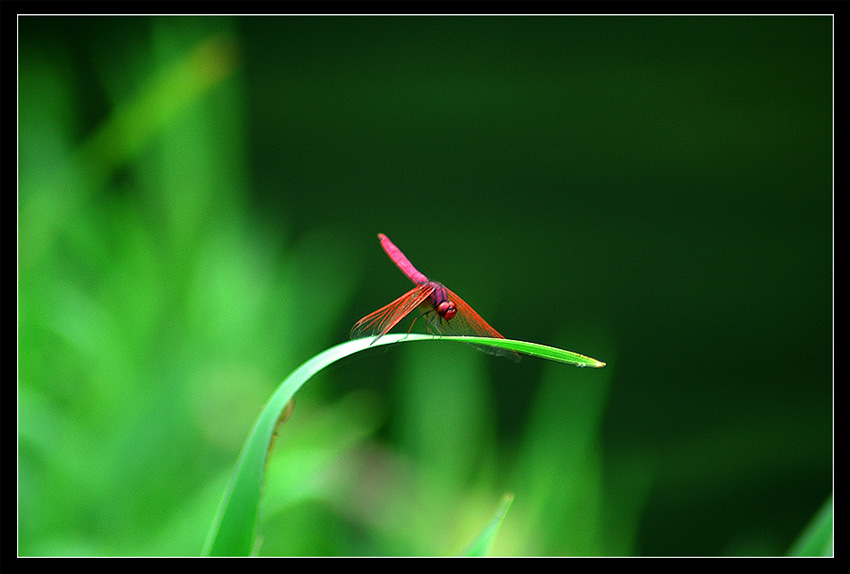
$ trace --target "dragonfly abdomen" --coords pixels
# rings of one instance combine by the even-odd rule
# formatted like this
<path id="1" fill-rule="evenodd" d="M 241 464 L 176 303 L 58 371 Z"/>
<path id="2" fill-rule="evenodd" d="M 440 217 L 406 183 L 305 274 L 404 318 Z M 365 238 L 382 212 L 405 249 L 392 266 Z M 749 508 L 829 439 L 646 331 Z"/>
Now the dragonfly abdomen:
<path id="1" fill-rule="evenodd" d="M 416 284 L 420 285 L 430 283 L 426 276 L 417 270 L 401 251 L 383 234 L 378 234 L 382 246 L 387 254 L 390 258 L 404 274 Z"/>

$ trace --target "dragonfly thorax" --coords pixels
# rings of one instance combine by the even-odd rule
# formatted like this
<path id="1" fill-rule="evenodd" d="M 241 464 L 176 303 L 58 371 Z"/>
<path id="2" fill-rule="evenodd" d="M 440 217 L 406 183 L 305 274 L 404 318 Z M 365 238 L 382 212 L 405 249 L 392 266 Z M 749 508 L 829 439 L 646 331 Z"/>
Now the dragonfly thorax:
<path id="1" fill-rule="evenodd" d="M 428 284 L 434 287 L 430 297 L 431 308 L 436 312 L 439 317 L 448 320 L 452 319 L 457 313 L 457 308 L 455 303 L 449 299 L 448 290 L 441 284 L 435 281 L 433 281 Z"/>

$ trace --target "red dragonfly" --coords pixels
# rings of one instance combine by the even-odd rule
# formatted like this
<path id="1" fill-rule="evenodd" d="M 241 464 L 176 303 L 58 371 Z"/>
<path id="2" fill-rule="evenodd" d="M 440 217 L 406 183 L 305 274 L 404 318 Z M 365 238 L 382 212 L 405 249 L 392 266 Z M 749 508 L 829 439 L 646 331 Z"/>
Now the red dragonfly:
<path id="1" fill-rule="evenodd" d="M 415 268 L 402 252 L 383 234 L 378 234 L 382 247 L 398 268 L 417 286 L 394 301 L 359 320 L 351 330 L 351 339 L 369 336 L 375 336 L 379 338 L 387 333 L 405 317 L 415 309 L 419 308 L 420 312 L 414 320 L 425 315 L 427 322 L 426 329 L 429 333 L 433 331 L 439 334 L 451 334 L 500 338 L 505 338 L 493 328 L 464 301 L 453 292 L 440 283 L 430 280 Z M 512 350 L 489 346 L 475 345 L 478 349 L 496 355 L 505 356 L 518 361 L 521 357 Z"/>

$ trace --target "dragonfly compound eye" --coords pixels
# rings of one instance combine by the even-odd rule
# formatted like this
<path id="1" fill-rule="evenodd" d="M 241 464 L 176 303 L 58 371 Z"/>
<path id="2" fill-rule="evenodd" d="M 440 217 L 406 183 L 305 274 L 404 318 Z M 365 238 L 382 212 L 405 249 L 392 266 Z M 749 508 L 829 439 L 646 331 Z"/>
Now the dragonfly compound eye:
<path id="1" fill-rule="evenodd" d="M 454 303 L 450 301 L 444 301 L 438 305 L 437 310 L 438 315 L 448 320 L 452 319 L 457 313 L 457 309 Z"/>

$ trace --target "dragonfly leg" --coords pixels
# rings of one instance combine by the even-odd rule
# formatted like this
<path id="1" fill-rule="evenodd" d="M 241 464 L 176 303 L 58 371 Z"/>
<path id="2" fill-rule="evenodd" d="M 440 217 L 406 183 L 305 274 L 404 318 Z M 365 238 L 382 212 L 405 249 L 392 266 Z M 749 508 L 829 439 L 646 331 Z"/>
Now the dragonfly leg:
<path id="1" fill-rule="evenodd" d="M 428 315 L 432 312 L 430 310 L 426 310 L 417 315 L 414 319 L 409 328 L 407 332 L 408 336 L 411 332 L 412 328 L 418 319 L 423 316 Z M 426 332 L 428 329 L 428 325 L 430 325 L 431 319 L 429 316 L 427 319 Z"/>
<path id="2" fill-rule="evenodd" d="M 428 321 L 426 328 L 427 332 L 432 335 L 439 336 L 443 334 L 441 328 L 440 330 L 440 325 L 443 320 L 444 319 L 435 313 L 429 316 Z"/>
<path id="3" fill-rule="evenodd" d="M 435 317 L 433 323 L 434 334 L 441 336 L 444 334 L 442 327 L 446 324 L 446 320 L 438 315 L 435 314 Z"/>

